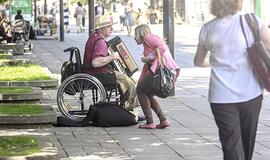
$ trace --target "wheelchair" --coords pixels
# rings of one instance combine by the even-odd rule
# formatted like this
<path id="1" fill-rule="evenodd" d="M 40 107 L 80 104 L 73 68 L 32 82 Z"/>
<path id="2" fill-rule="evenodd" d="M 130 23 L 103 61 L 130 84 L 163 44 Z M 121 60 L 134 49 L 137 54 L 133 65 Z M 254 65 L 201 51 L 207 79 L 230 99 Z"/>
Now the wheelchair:
<path id="1" fill-rule="evenodd" d="M 64 117 L 69 120 L 75 122 L 83 122 L 87 116 L 91 106 L 97 103 L 102 102 L 107 102 L 120 104 L 120 93 L 117 86 L 115 74 L 102 74 L 90 75 L 82 72 L 82 65 L 81 61 L 80 52 L 78 48 L 74 47 L 71 47 L 64 50 L 64 52 L 69 52 L 70 54 L 69 62 L 71 62 L 73 66 L 72 68 L 74 72 L 69 76 L 63 80 L 57 92 L 57 102 L 59 110 Z"/>

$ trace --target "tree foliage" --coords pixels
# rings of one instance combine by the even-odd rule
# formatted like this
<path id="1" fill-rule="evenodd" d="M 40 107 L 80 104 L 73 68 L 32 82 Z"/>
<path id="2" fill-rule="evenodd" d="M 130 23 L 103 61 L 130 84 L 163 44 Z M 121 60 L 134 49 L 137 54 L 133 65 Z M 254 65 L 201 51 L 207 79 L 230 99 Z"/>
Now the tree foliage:
<path id="1" fill-rule="evenodd" d="M 0 4 L 4 3 L 10 0 L 0 0 Z"/>

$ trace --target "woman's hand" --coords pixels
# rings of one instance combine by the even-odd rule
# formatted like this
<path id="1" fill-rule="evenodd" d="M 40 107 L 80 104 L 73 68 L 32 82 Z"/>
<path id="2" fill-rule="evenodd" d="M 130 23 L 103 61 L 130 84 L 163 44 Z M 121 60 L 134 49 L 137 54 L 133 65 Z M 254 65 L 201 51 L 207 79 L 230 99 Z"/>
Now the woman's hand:
<path id="1" fill-rule="evenodd" d="M 150 62 L 148 57 L 142 57 L 141 60 L 143 63 L 147 63 Z"/>
<path id="2" fill-rule="evenodd" d="M 145 56 L 141 58 L 141 61 L 145 63 L 151 63 L 155 58 L 155 54 L 153 53 L 151 53 L 147 56 Z"/>
<path id="3" fill-rule="evenodd" d="M 180 69 L 178 69 L 177 68 L 175 77 L 173 81 L 174 81 L 174 85 L 177 81 L 178 76 L 179 78 L 180 73 Z"/>

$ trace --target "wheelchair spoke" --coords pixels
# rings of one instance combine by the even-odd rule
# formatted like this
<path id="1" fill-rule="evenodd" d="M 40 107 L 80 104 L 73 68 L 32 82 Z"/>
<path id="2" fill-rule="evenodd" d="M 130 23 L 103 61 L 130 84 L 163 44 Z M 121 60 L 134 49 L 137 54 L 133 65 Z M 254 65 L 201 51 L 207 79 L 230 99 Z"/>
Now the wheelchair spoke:
<path id="1" fill-rule="evenodd" d="M 67 85 L 64 91 L 68 94 L 71 95 L 75 95 L 76 93 L 76 91 L 74 87 L 72 87 L 74 86 L 70 84 L 68 85 Z"/>

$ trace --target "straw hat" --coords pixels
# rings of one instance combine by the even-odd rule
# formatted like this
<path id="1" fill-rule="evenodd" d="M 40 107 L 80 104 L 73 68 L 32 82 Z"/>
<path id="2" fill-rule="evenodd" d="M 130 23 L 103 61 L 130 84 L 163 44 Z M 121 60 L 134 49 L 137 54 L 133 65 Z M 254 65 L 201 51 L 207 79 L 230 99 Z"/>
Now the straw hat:
<path id="1" fill-rule="evenodd" d="M 114 24 L 112 18 L 109 16 L 103 15 L 99 17 L 98 17 L 95 22 L 96 22 L 95 25 L 95 26 L 94 30 L 105 27 L 106 27 L 117 23 L 115 22 Z"/>

